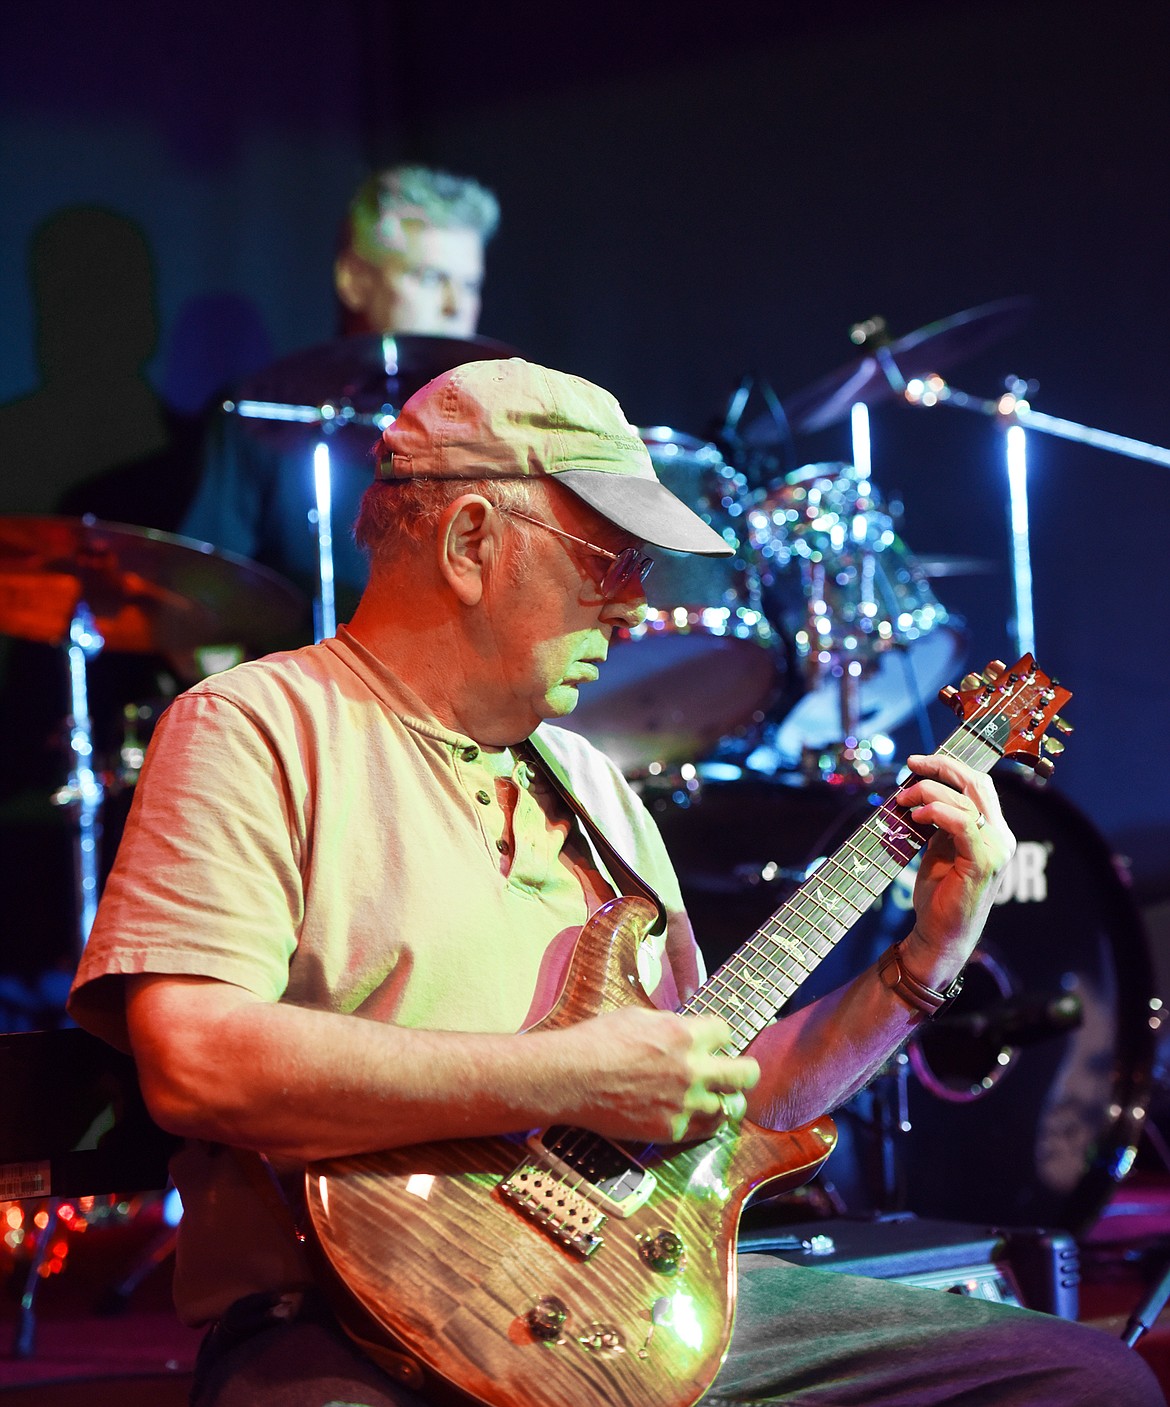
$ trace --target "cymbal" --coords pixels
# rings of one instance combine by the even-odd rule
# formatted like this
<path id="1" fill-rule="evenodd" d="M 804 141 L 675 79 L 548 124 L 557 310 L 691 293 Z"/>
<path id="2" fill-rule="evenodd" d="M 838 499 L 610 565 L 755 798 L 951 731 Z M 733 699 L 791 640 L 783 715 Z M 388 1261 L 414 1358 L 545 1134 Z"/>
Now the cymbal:
<path id="1" fill-rule="evenodd" d="M 216 643 L 236 643 L 255 649 L 283 642 L 303 621 L 309 605 L 302 592 L 273 571 L 236 554 L 217 551 L 208 544 L 145 528 L 84 518 L 14 515 L 0 518 L 0 633 L 49 644 L 66 644 L 79 602 L 85 602 L 108 649 L 136 653 L 183 650 Z"/>
<path id="2" fill-rule="evenodd" d="M 899 373 L 903 381 L 943 371 L 976 354 L 1024 324 L 1032 311 L 1033 299 L 1026 297 L 1010 297 L 991 302 L 937 321 L 868 352 L 781 402 L 792 431 L 809 433 L 832 425 L 846 418 L 853 403 L 864 403 L 873 406 L 899 397 L 882 363 L 892 366 L 895 382 Z"/>
<path id="3" fill-rule="evenodd" d="M 346 418 L 368 425 L 384 410 L 397 411 L 408 397 L 434 377 L 465 362 L 519 356 L 512 346 L 483 337 L 461 338 L 416 334 L 366 334 L 343 337 L 293 353 L 255 374 L 238 386 L 226 407 L 237 410 L 243 401 L 304 411 L 297 419 L 315 424 L 335 417 L 311 413 L 323 407 L 344 409 Z M 289 428 L 286 418 L 250 419 L 253 428 Z"/>

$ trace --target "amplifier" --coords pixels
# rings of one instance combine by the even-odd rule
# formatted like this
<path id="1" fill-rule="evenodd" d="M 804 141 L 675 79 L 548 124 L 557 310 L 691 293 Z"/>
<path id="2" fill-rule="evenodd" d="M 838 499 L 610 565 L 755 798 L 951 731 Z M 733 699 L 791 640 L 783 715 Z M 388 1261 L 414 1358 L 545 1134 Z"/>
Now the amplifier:
<path id="1" fill-rule="evenodd" d="M 741 1250 L 771 1252 L 791 1263 L 897 1281 L 1029 1308 L 1076 1321 L 1079 1308 L 1079 1252 L 1075 1241 L 1067 1232 L 1032 1228 L 1000 1228 L 918 1218 L 908 1213 L 865 1219 L 839 1218 L 798 1224 L 769 1222 L 767 1203 L 758 1208 L 747 1208 L 738 1241 Z"/>

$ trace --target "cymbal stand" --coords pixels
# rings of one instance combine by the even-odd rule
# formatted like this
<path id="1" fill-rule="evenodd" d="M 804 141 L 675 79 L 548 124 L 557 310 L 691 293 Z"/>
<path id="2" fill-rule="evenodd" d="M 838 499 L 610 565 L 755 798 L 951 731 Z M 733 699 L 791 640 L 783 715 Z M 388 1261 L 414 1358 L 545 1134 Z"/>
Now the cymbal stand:
<path id="1" fill-rule="evenodd" d="M 368 426 L 381 431 L 396 418 L 389 407 L 378 413 L 357 412 L 350 404 L 301 405 L 243 399 L 224 402 L 224 410 L 246 418 L 317 426 L 322 434 L 312 451 L 313 504 L 307 515 L 316 532 L 318 552 L 318 591 L 314 601 L 314 633 L 317 642 L 336 633 L 335 575 L 333 549 L 332 504 L 332 469 L 328 438 L 343 426 Z M 391 373 L 392 363 L 387 359 L 387 378 Z M 384 341 L 392 346 L 393 338 Z"/>
<path id="2" fill-rule="evenodd" d="M 323 438 L 315 447 L 313 453 L 313 469 L 315 508 L 310 514 L 317 529 L 319 593 L 314 603 L 315 640 L 319 642 L 336 634 L 336 617 L 332 522 L 332 477 L 330 453 L 327 441 Z"/>
<path id="3" fill-rule="evenodd" d="M 105 787 L 93 767 L 93 742 L 88 700 L 88 663 L 99 654 L 105 642 L 95 624 L 93 613 L 84 600 L 78 600 L 71 620 L 67 653 L 71 705 L 69 735 L 72 765 L 66 784 L 55 793 L 52 799 L 55 805 L 75 807 L 77 816 L 74 848 L 78 903 L 78 924 L 79 952 L 86 946 L 98 905 L 100 817 Z"/>
<path id="4" fill-rule="evenodd" d="M 1026 493 L 1026 430 L 1032 430 L 1170 468 L 1170 449 L 1034 411 L 1026 397 L 1035 385 L 1013 377 L 1007 379 L 1007 391 L 997 399 L 979 398 L 950 386 L 941 376 L 933 375 L 908 381 L 904 394 L 909 403 L 923 406 L 948 405 L 996 419 L 1004 426 L 1010 498 L 1013 590 L 1015 595 L 1016 641 L 1020 653 L 1034 651 L 1034 641 L 1030 637 L 1032 626 L 1031 574 Z"/>

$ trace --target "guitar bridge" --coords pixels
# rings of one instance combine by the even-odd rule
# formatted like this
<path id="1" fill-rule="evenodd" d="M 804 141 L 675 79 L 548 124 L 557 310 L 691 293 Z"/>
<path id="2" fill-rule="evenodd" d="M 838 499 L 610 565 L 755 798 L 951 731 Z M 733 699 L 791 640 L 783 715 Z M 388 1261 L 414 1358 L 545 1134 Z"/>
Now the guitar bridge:
<path id="1" fill-rule="evenodd" d="M 589 1132 L 558 1126 L 531 1134 L 526 1143 L 531 1154 L 499 1186 L 500 1194 L 567 1248 L 587 1258 L 603 1241 L 601 1230 L 609 1216 L 630 1217 L 650 1198 L 657 1183 L 654 1175 L 631 1158 L 619 1146 Z"/>

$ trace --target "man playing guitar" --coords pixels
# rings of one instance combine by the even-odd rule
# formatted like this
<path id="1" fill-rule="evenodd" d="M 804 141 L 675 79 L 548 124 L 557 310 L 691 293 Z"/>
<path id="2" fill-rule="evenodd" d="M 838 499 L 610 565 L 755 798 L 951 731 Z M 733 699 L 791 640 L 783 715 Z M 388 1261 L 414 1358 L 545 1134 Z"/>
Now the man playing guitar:
<path id="1" fill-rule="evenodd" d="M 821 1116 L 855 1092 L 945 998 L 976 942 L 1013 842 L 984 771 L 948 751 L 910 759 L 915 777 L 893 799 L 906 826 L 930 833 L 916 890 L 914 929 L 885 959 L 830 995 L 741 1039 L 727 1016 L 693 1006 L 706 978 L 665 850 L 647 813 L 610 761 L 559 723 L 603 666 L 613 632 L 644 611 L 645 546 L 720 555 L 728 544 L 658 482 L 643 445 L 607 392 L 563 374 L 511 359 L 456 367 L 417 393 L 385 434 L 355 531 L 371 562 L 370 586 L 336 638 L 212 676 L 177 699 L 156 729 L 130 819 L 71 998 L 77 1021 L 134 1053 L 151 1113 L 185 1141 L 172 1166 L 184 1207 L 174 1288 L 185 1321 L 212 1325 L 195 1375 L 197 1407 L 414 1403 L 446 1395 L 494 1403 L 860 1403 L 1161 1403 L 1161 1395 L 1140 1359 L 1103 1334 L 1029 1311 L 786 1265 L 766 1255 L 740 1258 L 734 1335 L 697 1352 L 677 1279 L 704 1261 L 703 1238 L 649 1228 L 632 1239 L 637 1263 L 662 1288 L 644 1292 L 639 1329 L 578 1322 L 562 1292 L 512 1306 L 498 1333 L 449 1284 L 457 1263 L 499 1235 L 530 1237 L 485 1260 L 473 1292 L 500 1298 L 539 1257 L 575 1276 L 613 1277 L 620 1237 L 669 1182 L 669 1165 L 631 1158 L 618 1179 L 585 1186 L 581 1228 L 568 1232 L 530 1189 L 574 1161 L 550 1133 L 581 1130 L 611 1156 L 650 1140 L 700 1152 L 688 1185 L 696 1203 L 735 1199 L 719 1178 L 741 1129 L 799 1130 L 832 1145 Z M 402 1152 L 404 1173 L 385 1180 L 424 1229 L 375 1211 L 352 1238 L 358 1254 L 377 1236 L 426 1244 L 426 1214 L 441 1201 L 446 1151 L 463 1149 L 490 1222 L 454 1226 L 426 1252 L 443 1307 L 433 1330 L 370 1349 L 382 1311 L 335 1318 L 333 1231 L 351 1168 L 383 1150 Z M 649 918 L 631 969 L 601 976 L 600 985 L 638 987 L 638 998 L 583 1010 L 566 997 L 582 927 L 624 890 Z M 474 1161 L 477 1148 L 515 1147 L 516 1174 L 490 1179 Z M 403 1273 L 385 1291 L 405 1316 L 429 1292 Z M 715 1283 L 713 1320 L 729 1328 L 734 1288 Z M 465 1374 L 459 1364 L 479 1355 L 499 1373 Z M 581 1389 L 542 1386 L 565 1366 Z M 694 1368 L 673 1379 L 670 1365 L 693 1353 Z M 313 1221 L 316 1261 L 297 1234 Z"/>

